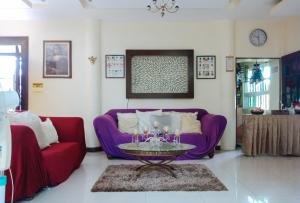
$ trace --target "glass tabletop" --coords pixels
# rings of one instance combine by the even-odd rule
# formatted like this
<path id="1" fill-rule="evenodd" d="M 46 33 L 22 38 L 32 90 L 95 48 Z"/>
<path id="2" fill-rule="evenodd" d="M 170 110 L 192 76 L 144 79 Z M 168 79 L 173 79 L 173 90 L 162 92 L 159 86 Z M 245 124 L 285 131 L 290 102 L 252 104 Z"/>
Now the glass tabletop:
<path id="1" fill-rule="evenodd" d="M 177 144 L 162 142 L 161 145 L 157 146 L 154 146 L 148 142 L 143 142 L 138 144 L 134 143 L 127 143 L 118 145 L 119 148 L 123 150 L 130 151 L 135 151 L 154 152 L 166 152 L 183 151 L 187 151 L 195 148 L 196 147 L 195 145 L 187 144 Z"/>

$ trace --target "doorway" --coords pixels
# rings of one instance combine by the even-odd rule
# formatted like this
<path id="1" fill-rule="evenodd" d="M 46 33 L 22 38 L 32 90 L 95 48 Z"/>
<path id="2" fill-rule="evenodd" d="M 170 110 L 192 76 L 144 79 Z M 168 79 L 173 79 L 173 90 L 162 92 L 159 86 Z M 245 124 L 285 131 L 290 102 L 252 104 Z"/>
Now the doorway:
<path id="1" fill-rule="evenodd" d="M 237 145 L 242 145 L 243 135 L 243 115 L 250 114 L 251 109 L 257 108 L 261 108 L 267 113 L 273 110 L 279 110 L 281 107 L 280 99 L 281 97 L 281 79 L 280 58 L 236 58 L 236 122 L 236 135 Z"/>
<path id="2" fill-rule="evenodd" d="M 28 110 L 28 37 L 0 37 L 0 90 L 8 91 L 9 90 L 15 90 L 19 94 L 20 100 L 20 105 L 16 108 L 19 110 Z"/>

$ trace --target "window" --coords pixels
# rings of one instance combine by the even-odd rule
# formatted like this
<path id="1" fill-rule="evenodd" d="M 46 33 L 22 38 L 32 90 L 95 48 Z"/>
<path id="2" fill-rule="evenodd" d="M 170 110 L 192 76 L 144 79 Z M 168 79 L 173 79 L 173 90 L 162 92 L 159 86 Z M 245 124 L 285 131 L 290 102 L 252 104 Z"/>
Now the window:
<path id="1" fill-rule="evenodd" d="M 250 77 L 251 79 L 254 70 L 252 69 L 248 69 L 247 72 L 247 79 L 244 84 L 243 87 L 244 96 L 243 101 L 243 106 L 245 109 L 249 109 L 257 107 L 259 107 L 266 110 L 270 110 L 270 90 L 271 68 L 269 65 L 265 65 L 261 64 L 260 67 L 263 76 L 263 80 L 261 82 L 251 83 L 250 81 Z"/>
<path id="2" fill-rule="evenodd" d="M 1 56 L 0 54 L 0 62 L 1 66 L 0 73 L 0 86 L 1 90 L 7 91 L 8 90 L 15 90 L 16 88 L 16 69 L 17 57 L 15 56 Z M 0 47 L 1 49 L 1 44 Z"/>
<path id="3" fill-rule="evenodd" d="M 20 97 L 20 106 L 17 108 L 20 110 L 28 110 L 28 37 L 0 37 L 0 90 L 16 90 Z"/>

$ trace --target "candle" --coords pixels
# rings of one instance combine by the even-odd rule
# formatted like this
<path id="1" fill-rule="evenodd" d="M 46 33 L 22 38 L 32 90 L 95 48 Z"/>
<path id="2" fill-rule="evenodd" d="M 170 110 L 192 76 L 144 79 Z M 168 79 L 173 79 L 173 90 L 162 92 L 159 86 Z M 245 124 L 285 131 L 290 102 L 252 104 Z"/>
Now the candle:
<path id="1" fill-rule="evenodd" d="M 138 135 L 138 130 L 136 129 L 134 129 L 133 133 L 135 136 Z"/>
<path id="2" fill-rule="evenodd" d="M 153 124 L 154 128 L 158 128 L 159 124 L 157 121 L 153 121 L 155 122 Z"/>
<path id="3" fill-rule="evenodd" d="M 180 132 L 179 129 L 176 129 L 175 132 L 175 136 L 178 137 L 180 136 Z"/>
<path id="4" fill-rule="evenodd" d="M 164 126 L 163 129 L 164 133 L 168 133 L 168 129 L 169 131 L 168 126 Z"/>
<path id="5" fill-rule="evenodd" d="M 146 134 L 147 136 L 148 132 L 148 128 L 146 127 L 145 126 L 143 130 L 144 134 Z"/>

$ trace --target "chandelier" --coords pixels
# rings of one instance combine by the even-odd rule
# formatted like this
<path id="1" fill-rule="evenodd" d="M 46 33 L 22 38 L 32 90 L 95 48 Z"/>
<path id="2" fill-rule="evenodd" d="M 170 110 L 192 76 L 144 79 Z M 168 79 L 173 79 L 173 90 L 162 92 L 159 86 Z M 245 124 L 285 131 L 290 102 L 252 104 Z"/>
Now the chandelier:
<path id="1" fill-rule="evenodd" d="M 148 10 L 154 13 L 159 12 L 161 13 L 161 17 L 165 17 L 164 16 L 166 12 L 173 13 L 177 12 L 179 10 L 179 6 L 176 4 L 176 0 L 171 0 L 171 3 L 170 0 L 152 0 L 150 4 L 147 7 Z"/>

